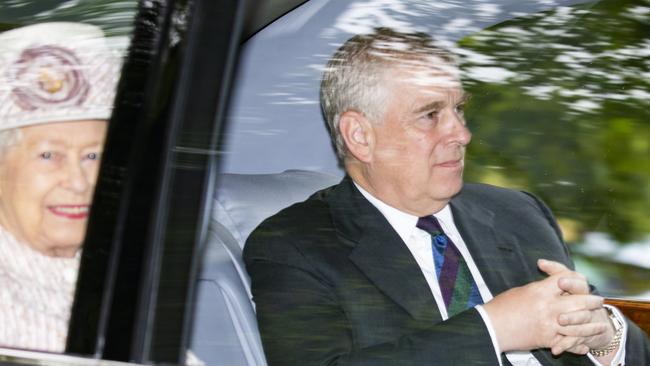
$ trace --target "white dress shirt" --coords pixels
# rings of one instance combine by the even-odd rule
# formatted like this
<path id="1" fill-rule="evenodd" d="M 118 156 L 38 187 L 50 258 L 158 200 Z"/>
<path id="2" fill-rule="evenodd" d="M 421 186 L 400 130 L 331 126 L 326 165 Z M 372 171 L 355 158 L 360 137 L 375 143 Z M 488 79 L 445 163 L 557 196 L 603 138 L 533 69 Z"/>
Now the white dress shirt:
<path id="1" fill-rule="evenodd" d="M 418 217 L 408 214 L 388 205 L 375 197 L 355 183 L 355 185 L 366 199 L 381 212 L 409 249 L 420 268 L 430 288 L 443 320 L 449 319 L 437 278 L 433 256 L 430 234 L 416 227 Z M 442 210 L 434 214 L 446 235 L 454 242 L 467 264 L 484 302 L 490 301 L 493 297 L 470 254 L 466 245 L 455 224 L 450 207 L 446 205 Z M 515 366 L 541 366 L 538 360 L 529 352 L 506 352 L 506 357 Z M 484 321 L 490 335 L 500 366 L 502 366 L 501 351 L 497 341 L 495 331 L 487 314 L 481 305 L 476 305 L 476 309 Z M 623 320 L 624 328 L 622 343 L 611 365 L 624 365 L 625 351 L 624 353 L 627 326 Z M 588 354 L 594 365 L 602 366 L 592 355 Z M 621 319 L 623 318 L 618 309 L 612 308 L 615 314 Z"/>

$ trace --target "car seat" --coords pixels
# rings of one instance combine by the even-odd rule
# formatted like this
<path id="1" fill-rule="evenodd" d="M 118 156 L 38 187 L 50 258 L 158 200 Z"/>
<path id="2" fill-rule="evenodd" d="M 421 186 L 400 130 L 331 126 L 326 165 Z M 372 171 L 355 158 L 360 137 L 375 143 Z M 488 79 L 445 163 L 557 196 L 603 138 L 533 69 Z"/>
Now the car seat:
<path id="1" fill-rule="evenodd" d="M 223 174 L 218 177 L 207 240 L 202 250 L 201 266 L 197 282 L 197 297 L 189 349 L 206 365 L 251 366 L 266 366 L 250 292 L 250 282 L 242 258 L 242 250 L 249 233 L 266 218 L 294 203 L 304 200 L 317 190 L 337 183 L 338 177 L 322 173 L 300 170 L 290 170 L 277 174 Z"/>

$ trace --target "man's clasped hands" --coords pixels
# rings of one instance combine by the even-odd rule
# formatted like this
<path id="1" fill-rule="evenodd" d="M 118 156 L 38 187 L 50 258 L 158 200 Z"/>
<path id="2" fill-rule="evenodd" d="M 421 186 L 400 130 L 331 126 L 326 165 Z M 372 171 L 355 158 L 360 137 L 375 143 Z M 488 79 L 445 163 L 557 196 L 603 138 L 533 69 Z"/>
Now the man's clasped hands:
<path id="1" fill-rule="evenodd" d="M 614 329 L 603 305 L 603 297 L 590 294 L 590 288 L 585 276 L 569 269 L 561 263 L 540 259 L 537 264 L 539 269 L 548 275 L 545 279 L 530 283 L 524 286 L 516 287 L 502 293 L 483 306 L 486 311 L 495 330 L 497 339 L 502 351 L 528 350 L 542 348 L 550 348 L 555 355 L 565 352 L 585 354 L 591 349 L 598 349 L 606 346 L 614 335 Z"/>

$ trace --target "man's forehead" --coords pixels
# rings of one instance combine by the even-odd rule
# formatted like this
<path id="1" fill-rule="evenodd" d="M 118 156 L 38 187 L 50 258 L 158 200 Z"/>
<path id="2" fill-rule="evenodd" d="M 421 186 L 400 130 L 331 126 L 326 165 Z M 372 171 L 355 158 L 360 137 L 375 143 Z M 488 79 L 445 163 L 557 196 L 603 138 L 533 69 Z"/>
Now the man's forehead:
<path id="1" fill-rule="evenodd" d="M 397 85 L 412 86 L 433 92 L 437 91 L 446 93 L 452 90 L 458 91 L 462 93 L 462 86 L 459 73 L 458 68 L 452 65 L 446 64 L 420 64 L 403 64 L 395 67 L 387 73 L 388 81 Z"/>

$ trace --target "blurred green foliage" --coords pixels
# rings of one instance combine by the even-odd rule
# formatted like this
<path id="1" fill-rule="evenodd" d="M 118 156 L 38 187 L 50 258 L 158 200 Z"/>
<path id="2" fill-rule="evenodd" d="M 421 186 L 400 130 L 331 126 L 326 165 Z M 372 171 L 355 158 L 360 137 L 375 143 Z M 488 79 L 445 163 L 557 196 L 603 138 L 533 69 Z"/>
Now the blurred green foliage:
<path id="1" fill-rule="evenodd" d="M 44 21 L 63 21 L 82 22 L 96 25 L 102 28 L 107 36 L 119 36 L 130 35 L 138 2 L 134 0 L 9 0 L 3 0 L 0 4 L 0 31 Z"/>
<path id="2" fill-rule="evenodd" d="M 603 232 L 622 243 L 650 238 L 650 0 L 607 0 L 588 5 L 558 8 L 553 11 L 512 19 L 460 40 L 459 47 L 466 88 L 473 95 L 465 114 L 475 138 L 468 149 L 466 176 L 468 181 L 482 181 L 531 191 L 546 201 L 556 214 L 569 241 L 580 241 L 583 232 Z"/>

